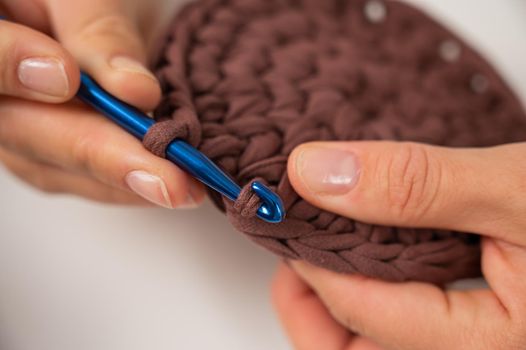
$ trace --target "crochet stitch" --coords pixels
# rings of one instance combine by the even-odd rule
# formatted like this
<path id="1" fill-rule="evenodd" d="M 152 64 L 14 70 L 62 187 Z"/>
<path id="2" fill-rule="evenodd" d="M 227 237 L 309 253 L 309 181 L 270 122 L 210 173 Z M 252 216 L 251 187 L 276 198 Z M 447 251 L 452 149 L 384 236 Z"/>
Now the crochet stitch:
<path id="1" fill-rule="evenodd" d="M 519 101 L 490 65 L 455 35 L 415 8 L 398 1 L 357 0 L 199 0 L 188 5 L 178 14 L 169 31 L 165 44 L 155 67 L 164 91 L 164 99 L 155 114 L 160 124 L 150 130 L 144 144 L 156 154 L 162 156 L 167 145 L 176 137 L 184 138 L 213 160 L 245 188 L 237 202 L 233 203 L 212 192 L 210 196 L 227 215 L 234 226 L 254 241 L 281 256 L 291 259 L 303 259 L 315 265 L 343 273 L 357 273 L 392 281 L 414 280 L 441 283 L 480 275 L 480 252 L 478 235 L 429 229 L 422 230 L 369 225 L 318 209 L 300 198 L 290 185 L 286 171 L 287 157 L 295 147 L 308 141 L 349 140 L 385 140 L 412 141 L 457 147 L 479 147 L 526 140 L 526 117 Z M 267 224 L 254 216 L 259 203 L 248 186 L 257 179 L 263 180 L 283 198 L 288 218 L 281 224 Z"/>

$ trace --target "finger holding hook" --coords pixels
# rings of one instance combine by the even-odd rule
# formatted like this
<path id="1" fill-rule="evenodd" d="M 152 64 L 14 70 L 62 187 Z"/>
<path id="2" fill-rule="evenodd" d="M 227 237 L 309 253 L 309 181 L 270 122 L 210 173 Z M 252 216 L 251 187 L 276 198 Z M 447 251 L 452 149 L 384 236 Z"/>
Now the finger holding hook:
<path id="1" fill-rule="evenodd" d="M 241 193 L 241 188 L 225 173 L 205 155 L 183 140 L 175 139 L 168 147 L 166 151 L 166 158 L 209 187 L 215 190 L 231 200 L 235 201 Z M 97 110 L 136 137 L 142 140 L 154 122 L 153 120 L 137 109 L 119 100 L 104 90 L 90 77 L 82 72 L 81 79 L 81 86 L 77 96 L 82 100 Z M 258 217 L 270 223 L 277 223 L 283 221 L 285 214 L 284 206 L 280 197 L 264 185 L 258 182 L 254 182 L 251 187 L 261 200 L 262 204 L 257 213 Z"/>

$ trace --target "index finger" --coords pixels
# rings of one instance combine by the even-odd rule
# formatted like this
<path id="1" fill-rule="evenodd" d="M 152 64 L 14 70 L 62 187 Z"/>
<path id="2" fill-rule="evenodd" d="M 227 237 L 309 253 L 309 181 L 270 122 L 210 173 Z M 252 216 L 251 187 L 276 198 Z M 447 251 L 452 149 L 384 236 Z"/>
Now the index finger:
<path id="1" fill-rule="evenodd" d="M 434 286 L 421 283 L 406 283 L 396 284 L 371 279 L 361 276 L 344 276 L 300 262 L 293 262 L 292 265 L 305 282 L 313 288 L 333 315 L 342 325 L 391 349 L 447 349 L 462 348 L 472 341 L 463 335 L 471 334 L 476 330 L 484 333 L 484 315 L 492 315 L 492 321 L 488 324 L 494 329 L 506 329 L 507 313 L 493 292 L 486 290 L 462 291 L 444 291 Z"/>
<path id="2" fill-rule="evenodd" d="M 160 86 L 154 75 L 146 67 L 146 51 L 143 39 L 137 25 L 139 13 L 135 1 L 103 0 L 84 0 L 66 1 L 48 0 L 47 4 L 55 34 L 60 42 L 68 49 L 78 62 L 81 68 L 89 74 L 107 90 L 126 102 L 145 110 L 151 110 L 158 104 L 161 95 Z"/>
<path id="3" fill-rule="evenodd" d="M 58 42 L 43 34 L 19 24 L 0 19 L 0 69 L 0 94 L 51 103 L 62 103 L 72 98 L 78 88 L 79 82 L 79 69 L 73 58 Z"/>
<path id="4" fill-rule="evenodd" d="M 307 350 L 311 349 L 316 350 L 320 349 L 333 350 L 343 349 L 350 341 L 352 337 L 351 333 L 335 321 L 326 311 L 326 309 L 312 289 L 290 268 L 283 264 L 280 264 L 273 281 L 272 288 L 273 301 L 282 323 L 291 339 L 295 349 Z"/>

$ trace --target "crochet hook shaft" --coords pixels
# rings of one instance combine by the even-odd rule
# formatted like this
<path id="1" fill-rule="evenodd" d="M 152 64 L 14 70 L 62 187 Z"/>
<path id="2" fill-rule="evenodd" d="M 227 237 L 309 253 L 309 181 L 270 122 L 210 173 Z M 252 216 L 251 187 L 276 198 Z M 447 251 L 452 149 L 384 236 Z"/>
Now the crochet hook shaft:
<path id="1" fill-rule="evenodd" d="M 86 73 L 81 72 L 81 82 L 77 97 L 113 121 L 138 139 L 142 140 L 151 126 L 156 122 L 137 109 L 121 101 L 103 89 Z M 184 141 L 175 139 L 168 147 L 166 153 L 167 158 L 182 169 L 206 185 L 222 194 L 230 200 L 235 201 L 241 193 L 241 188 L 226 174 L 220 169 L 206 156 Z M 262 201 L 257 213 L 258 217 L 270 223 L 278 223 L 284 220 L 285 214 L 284 208 L 281 198 L 264 185 L 258 182 L 253 182 L 251 188 Z M 0 20 L 6 20 L 5 16 L 0 16 Z"/>
<path id="2" fill-rule="evenodd" d="M 85 73 L 81 73 L 81 85 L 77 97 L 97 110 L 136 137 L 142 140 L 149 129 L 155 122 L 141 111 L 121 101 L 101 88 L 94 80 Z M 231 178 L 215 165 L 210 159 L 186 142 L 177 139 L 168 146 L 166 153 L 167 158 L 188 173 L 206 185 L 214 189 L 234 202 L 240 194 L 241 189 Z M 284 218 L 285 212 L 280 197 L 264 185 L 255 181 L 252 185 L 252 189 L 263 203 L 258 210 L 257 214 L 259 218 L 271 223 L 280 223 Z"/>

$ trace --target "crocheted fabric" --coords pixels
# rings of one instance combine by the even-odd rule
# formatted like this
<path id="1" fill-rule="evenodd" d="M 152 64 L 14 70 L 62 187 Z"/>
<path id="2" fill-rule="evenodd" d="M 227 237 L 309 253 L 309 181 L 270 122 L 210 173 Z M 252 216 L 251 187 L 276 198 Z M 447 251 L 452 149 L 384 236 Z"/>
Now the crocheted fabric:
<path id="1" fill-rule="evenodd" d="M 373 226 L 329 213 L 312 206 L 295 193 L 288 180 L 286 170 L 287 157 L 294 148 L 304 142 L 319 140 L 405 140 L 452 146 L 486 146 L 526 140 L 526 118 L 518 100 L 489 64 L 455 35 L 418 10 L 397 1 L 359 0 L 202 0 L 190 4 L 179 13 L 169 30 L 164 47 L 155 67 L 164 90 L 164 100 L 155 113 L 158 123 L 145 138 L 145 145 L 157 155 L 164 156 L 166 146 L 176 137 L 184 138 L 213 160 L 245 188 L 236 204 L 210 192 L 211 199 L 226 213 L 234 226 L 254 241 L 282 257 L 305 260 L 313 264 L 342 273 L 357 273 L 392 281 L 414 280 L 443 283 L 460 278 L 480 275 L 479 237 L 465 233 Z M 257 178 L 266 181 L 284 200 L 288 217 L 282 224 L 267 224 L 255 216 L 259 202 L 248 186 Z"/>

